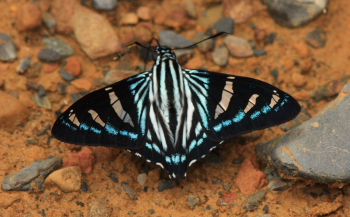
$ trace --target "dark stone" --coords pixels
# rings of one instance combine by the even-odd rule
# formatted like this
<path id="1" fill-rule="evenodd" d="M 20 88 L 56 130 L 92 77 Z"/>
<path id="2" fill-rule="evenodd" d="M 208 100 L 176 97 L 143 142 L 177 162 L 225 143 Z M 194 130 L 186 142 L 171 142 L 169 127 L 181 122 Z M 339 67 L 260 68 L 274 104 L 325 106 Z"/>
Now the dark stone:
<path id="1" fill-rule="evenodd" d="M 300 26 L 309 22 L 323 12 L 326 7 L 328 3 L 328 0 L 310 1 L 283 0 L 267 0 L 268 11 L 273 19 L 274 19 L 276 23 L 282 26 L 291 28 Z"/>
<path id="2" fill-rule="evenodd" d="M 119 179 L 117 178 L 115 173 L 111 173 L 109 176 L 112 181 L 116 183 L 119 183 Z"/>
<path id="3" fill-rule="evenodd" d="M 277 67 L 273 69 L 270 73 L 275 79 L 277 79 L 279 74 L 278 68 Z"/>
<path id="4" fill-rule="evenodd" d="M 306 38 L 306 42 L 313 47 L 316 48 L 324 47 L 326 43 L 326 32 L 320 28 L 318 27 L 313 31 L 308 34 Z"/>
<path id="5" fill-rule="evenodd" d="M 22 74 L 24 74 L 28 69 L 29 67 L 30 69 L 31 63 L 32 58 L 30 57 L 26 57 L 22 59 L 18 67 L 17 68 L 17 73 Z"/>
<path id="6" fill-rule="evenodd" d="M 60 74 L 63 79 L 67 81 L 71 81 L 75 79 L 74 75 L 71 74 L 64 70 L 60 70 Z"/>
<path id="7" fill-rule="evenodd" d="M 14 190 L 31 191 L 40 190 L 44 190 L 44 181 L 47 176 L 52 172 L 56 170 L 62 163 L 62 158 L 58 157 L 50 157 L 45 160 L 39 160 L 35 162 L 29 166 L 21 170 L 14 174 L 6 176 L 3 180 L 2 185 L 2 189 L 7 191 Z"/>
<path id="8" fill-rule="evenodd" d="M 44 38 L 43 40 L 45 47 L 46 48 L 55 51 L 60 54 L 62 58 L 66 58 L 73 55 L 74 53 L 74 51 L 72 47 L 67 43 L 63 40 L 59 38 L 51 37 L 46 37 L 48 38 Z"/>
<path id="9" fill-rule="evenodd" d="M 176 183 L 173 181 L 163 181 L 165 182 L 161 182 L 158 186 L 158 191 L 161 192 L 167 190 L 172 189 L 176 187 Z"/>
<path id="10" fill-rule="evenodd" d="M 103 10 L 108 11 L 112 10 L 116 8 L 118 4 L 117 0 L 93 0 L 92 3 L 93 7 L 97 10 Z"/>
<path id="11" fill-rule="evenodd" d="M 253 51 L 255 56 L 260 56 L 268 54 L 266 53 L 268 52 L 264 49 L 258 49 L 260 50 L 254 49 Z"/>
<path id="12" fill-rule="evenodd" d="M 7 42 L 12 40 L 11 39 L 10 36 L 5 33 L 0 33 L 0 40 Z"/>
<path id="13" fill-rule="evenodd" d="M 51 13 L 47 12 L 43 12 L 42 14 L 42 18 L 44 26 L 46 27 L 51 34 L 55 34 L 56 30 L 56 28 L 57 22 L 55 18 Z"/>
<path id="14" fill-rule="evenodd" d="M 154 209 L 150 209 L 147 211 L 151 214 L 154 214 L 155 212 L 155 210 Z"/>
<path id="15" fill-rule="evenodd" d="M 46 91 L 43 85 L 39 85 L 38 92 L 37 92 L 39 97 L 41 98 L 45 96 L 46 96 Z"/>
<path id="16" fill-rule="evenodd" d="M 312 198 L 317 199 L 318 197 L 317 193 L 313 192 L 310 192 L 311 197 L 314 197 Z"/>
<path id="17" fill-rule="evenodd" d="M 271 33 L 268 35 L 267 36 L 265 39 L 265 43 L 264 41 L 265 45 L 266 45 L 274 43 L 275 39 L 277 35 L 277 33 L 273 32 L 275 33 Z"/>
<path id="18" fill-rule="evenodd" d="M 234 32 L 234 20 L 230 17 L 220 18 L 216 23 L 213 24 L 212 28 L 216 30 L 218 32 L 225 32 L 229 34 L 233 34 Z"/>
<path id="19" fill-rule="evenodd" d="M 82 191 L 87 192 L 89 191 L 88 186 L 86 182 L 82 182 L 81 189 Z"/>
<path id="20" fill-rule="evenodd" d="M 39 52 L 38 58 L 42 61 L 47 62 L 56 62 L 61 60 L 62 58 L 62 57 L 59 53 L 55 51 L 50 49 L 45 48 L 43 49 Z"/>
<path id="21" fill-rule="evenodd" d="M 167 46 L 172 47 L 181 48 L 193 45 L 194 43 L 191 41 L 174 32 L 170 30 L 162 30 L 160 33 L 159 39 L 159 43 L 163 46 Z"/>
<path id="22" fill-rule="evenodd" d="M 287 133 L 276 138 L 266 143 L 257 145 L 256 150 L 258 156 L 282 173 L 289 176 L 305 178 L 328 184 L 339 183 L 350 183 L 350 152 L 346 151 L 350 140 L 349 127 L 350 129 L 350 123 L 346 117 L 350 117 L 350 83 L 343 88 L 343 89 L 337 98 L 326 106 L 318 115 Z"/>

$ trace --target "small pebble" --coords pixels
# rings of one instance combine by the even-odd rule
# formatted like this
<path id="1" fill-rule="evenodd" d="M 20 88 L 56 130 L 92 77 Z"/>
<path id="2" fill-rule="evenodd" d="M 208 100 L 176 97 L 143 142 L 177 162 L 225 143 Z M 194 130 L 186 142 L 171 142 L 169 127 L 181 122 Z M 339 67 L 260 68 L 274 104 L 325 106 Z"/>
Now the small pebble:
<path id="1" fill-rule="evenodd" d="M 277 79 L 279 74 L 279 72 L 278 67 L 277 67 L 273 69 L 270 73 L 275 79 Z"/>
<path id="2" fill-rule="evenodd" d="M 294 42 L 294 47 L 298 52 L 302 58 L 306 58 L 310 56 L 310 53 L 309 48 L 305 42 L 304 41 L 300 41 L 295 43 Z"/>
<path id="3" fill-rule="evenodd" d="M 161 182 L 158 186 L 158 191 L 161 192 L 167 190 L 172 189 L 176 187 L 176 183 L 173 181 L 163 181 L 165 182 Z"/>
<path id="4" fill-rule="evenodd" d="M 19 65 L 18 65 L 16 70 L 18 74 L 24 74 L 28 69 L 29 67 L 30 69 L 31 63 L 32 58 L 30 57 L 24 57 L 21 61 Z"/>
<path id="5" fill-rule="evenodd" d="M 110 173 L 112 174 L 109 174 L 110 179 L 114 182 L 117 183 L 119 183 L 119 180 L 115 173 Z"/>
<path id="6" fill-rule="evenodd" d="M 82 172 L 79 166 L 72 166 L 72 167 L 68 167 L 55 171 L 49 175 L 45 181 L 45 187 L 54 186 L 56 186 L 61 190 L 66 193 L 77 191 L 79 191 L 81 187 Z"/>
<path id="7" fill-rule="evenodd" d="M 130 12 L 124 15 L 123 16 L 120 22 L 121 25 L 135 25 L 137 24 L 139 20 L 137 15 L 135 14 L 137 13 Z"/>
<path id="8" fill-rule="evenodd" d="M 72 85 L 80 90 L 87 91 L 91 91 L 94 86 L 94 81 L 92 79 L 88 78 L 78 78 L 80 79 L 76 79 L 72 81 L 71 82 Z"/>
<path id="9" fill-rule="evenodd" d="M 28 2 L 28 3 L 23 4 L 18 8 L 17 15 L 17 21 L 16 26 L 19 31 L 25 31 L 34 29 L 40 27 L 42 23 L 42 13 L 40 8 L 38 4 Z"/>
<path id="10" fill-rule="evenodd" d="M 112 215 L 113 211 L 113 208 L 107 205 L 109 204 L 105 201 L 95 201 L 90 204 L 90 208 L 88 217 L 109 217 L 114 215 Z"/>
<path id="11" fill-rule="evenodd" d="M 322 29 L 318 27 L 313 31 L 308 34 L 306 38 L 306 42 L 313 47 L 316 48 L 324 47 L 326 43 L 326 32 Z"/>
<path id="12" fill-rule="evenodd" d="M 75 79 L 74 75 L 71 74 L 64 70 L 60 70 L 60 74 L 63 79 L 67 81 L 71 81 Z"/>
<path id="13" fill-rule="evenodd" d="M 51 13 L 47 12 L 43 12 L 42 17 L 43 22 L 45 27 L 48 29 L 49 33 L 53 35 L 54 33 L 55 35 L 56 29 L 57 22 L 55 18 Z"/>
<path id="14" fill-rule="evenodd" d="M 50 49 L 45 48 L 43 49 L 39 52 L 38 58 L 42 61 L 47 62 L 56 62 L 61 60 L 62 58 L 61 54 L 59 54 L 59 53 L 55 51 Z"/>
<path id="15" fill-rule="evenodd" d="M 216 30 L 218 32 L 225 32 L 229 34 L 233 34 L 234 32 L 234 20 L 230 17 L 220 18 L 216 23 L 213 24 L 212 28 Z"/>
<path id="16" fill-rule="evenodd" d="M 1 44 L 0 45 L 0 61 L 10 61 L 16 59 L 17 59 L 17 51 L 15 43 L 11 41 L 8 41 L 8 42 Z"/>
<path id="17" fill-rule="evenodd" d="M 137 200 L 137 192 L 129 185 L 130 184 L 126 182 L 122 182 L 122 186 L 129 197 L 135 200 L 136 198 Z"/>
<path id="18" fill-rule="evenodd" d="M 264 200 L 265 200 L 265 196 L 268 191 L 266 190 L 261 190 L 248 197 L 242 204 L 242 205 L 245 210 L 252 211 L 256 210 L 261 202 Z"/>
<path id="19" fill-rule="evenodd" d="M 259 49 L 261 50 L 254 49 L 253 51 L 255 56 L 260 56 L 268 54 L 266 53 L 268 52 L 264 49 Z"/>
<path id="20" fill-rule="evenodd" d="M 67 42 L 60 38 L 52 37 L 47 37 L 43 39 L 43 40 L 45 47 L 45 48 L 50 49 L 57 52 L 58 53 L 63 57 L 61 58 L 66 58 L 73 55 L 74 54 L 74 50 L 73 49 Z"/>
<path id="21" fill-rule="evenodd" d="M 295 71 L 292 75 L 292 82 L 295 87 L 303 87 L 307 82 L 306 76 L 300 74 L 296 72 Z"/>
<path id="22" fill-rule="evenodd" d="M 193 45 L 194 43 L 191 41 L 174 32 L 170 30 L 163 30 L 160 32 L 159 39 L 159 43 L 163 46 L 176 47 L 181 48 Z"/>
<path id="23" fill-rule="evenodd" d="M 254 16 L 254 13 L 252 3 L 251 1 L 224 1 L 223 4 L 224 11 L 224 15 L 228 17 L 232 17 L 234 19 L 235 23 L 239 24 L 247 22 L 251 19 L 250 18 Z"/>
<path id="24" fill-rule="evenodd" d="M 49 109 L 50 111 L 51 107 L 51 104 L 49 100 L 47 95 L 46 94 L 43 96 L 39 96 L 39 94 L 38 93 L 34 93 L 34 101 L 36 105 L 37 106 L 41 108 Z"/>
<path id="25" fill-rule="evenodd" d="M 275 33 L 270 33 L 265 39 L 265 45 L 271 44 L 274 43 L 275 39 L 277 35 L 277 33 L 273 32 Z"/>
<path id="26" fill-rule="evenodd" d="M 46 96 L 46 91 L 43 85 L 39 85 L 38 89 L 38 93 L 37 91 L 39 97 L 41 98 L 45 96 Z"/>
<path id="27" fill-rule="evenodd" d="M 75 76 L 76 77 L 80 75 L 81 73 L 81 67 L 82 67 L 80 62 L 78 58 L 74 56 L 67 58 L 67 62 L 65 66 L 66 71 L 71 74 Z"/>
<path id="28" fill-rule="evenodd" d="M 5 177 L 2 182 L 2 189 L 6 191 L 13 190 L 21 190 L 25 191 L 36 190 L 44 190 L 44 181 L 48 174 L 56 170 L 62 163 L 62 158 L 58 157 L 50 157 L 45 160 L 39 160 L 35 162 L 29 166 L 21 170 L 14 174 Z"/>
<path id="29" fill-rule="evenodd" d="M 109 11 L 115 9 L 117 6 L 117 0 L 93 0 L 92 3 L 93 7 L 97 10 L 102 10 Z"/>
<path id="30" fill-rule="evenodd" d="M 226 36 L 224 41 L 230 53 L 233 57 L 240 58 L 244 58 L 252 56 L 254 54 L 252 49 L 249 43 L 246 39 L 239 37 L 231 35 L 227 35 L 229 36 Z"/>
<path id="31" fill-rule="evenodd" d="M 142 20 L 146 20 L 146 21 L 151 19 L 151 8 L 146 6 L 143 6 L 138 8 L 136 13 L 138 17 Z"/>
<path id="32" fill-rule="evenodd" d="M 221 66 L 225 66 L 228 62 L 229 57 L 229 53 L 228 49 L 224 46 L 221 46 L 214 50 L 213 55 L 213 61 L 216 65 Z"/>
<path id="33" fill-rule="evenodd" d="M 197 13 L 195 5 L 193 1 L 194 0 L 185 0 L 185 7 L 187 12 L 190 17 L 195 19 L 196 17 L 197 19 Z"/>
<path id="34" fill-rule="evenodd" d="M 200 202 L 200 199 L 198 195 L 192 195 L 194 194 L 190 195 L 187 199 L 187 202 L 190 208 L 193 209 L 197 206 L 196 205 Z"/>
<path id="35" fill-rule="evenodd" d="M 81 190 L 85 192 L 88 192 L 89 190 L 88 186 L 86 182 L 82 182 L 81 186 Z"/>
<path id="36" fill-rule="evenodd" d="M 266 29 L 255 29 L 254 31 L 254 35 L 257 42 L 263 42 L 265 40 L 266 36 L 267 32 L 266 34 Z"/>
<path id="37" fill-rule="evenodd" d="M 146 182 L 147 180 L 147 174 L 145 173 L 141 173 L 143 174 L 139 174 L 137 178 L 137 180 L 142 187 Z"/>

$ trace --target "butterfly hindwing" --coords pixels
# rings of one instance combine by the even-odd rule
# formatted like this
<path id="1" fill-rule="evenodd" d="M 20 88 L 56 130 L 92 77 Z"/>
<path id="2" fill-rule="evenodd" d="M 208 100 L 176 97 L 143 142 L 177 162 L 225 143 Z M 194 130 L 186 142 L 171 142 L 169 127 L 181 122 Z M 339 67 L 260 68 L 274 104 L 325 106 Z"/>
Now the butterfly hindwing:
<path id="1" fill-rule="evenodd" d="M 138 149 L 144 144 L 146 131 L 148 107 L 147 93 L 149 88 L 149 72 L 145 72 L 138 75 L 134 76 L 88 94 L 77 101 L 60 116 L 55 123 L 52 130 L 52 134 L 60 140 L 68 143 L 88 145 L 98 145 L 110 147 L 115 147 L 131 149 Z"/>
<path id="2" fill-rule="evenodd" d="M 209 137 L 214 140 L 218 141 L 242 134 L 280 124 L 295 118 L 300 111 L 300 106 L 295 99 L 288 94 L 267 83 L 251 78 L 223 74 L 213 72 L 185 69 L 186 76 L 190 81 L 190 88 L 193 95 L 193 99 L 197 113 L 201 118 L 204 127 Z"/>

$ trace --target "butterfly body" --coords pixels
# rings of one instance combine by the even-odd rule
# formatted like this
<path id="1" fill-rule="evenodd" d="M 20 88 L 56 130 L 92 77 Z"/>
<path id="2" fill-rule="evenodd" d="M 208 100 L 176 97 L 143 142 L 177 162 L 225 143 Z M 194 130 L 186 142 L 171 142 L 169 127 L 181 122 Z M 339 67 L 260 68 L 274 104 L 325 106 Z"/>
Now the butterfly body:
<path id="1" fill-rule="evenodd" d="M 189 69 L 183 69 L 179 64 L 173 51 L 166 47 L 157 47 L 158 57 L 151 71 L 141 73 L 91 93 L 76 102 L 59 117 L 53 126 L 52 133 L 59 140 L 70 143 L 77 144 L 123 148 L 128 150 L 152 163 L 160 166 L 168 172 L 171 178 L 180 179 L 185 178 L 188 167 L 219 145 L 226 139 L 237 135 L 283 123 L 292 119 L 300 112 L 300 106 L 291 96 L 273 86 L 261 81 L 249 78 L 212 72 Z"/>

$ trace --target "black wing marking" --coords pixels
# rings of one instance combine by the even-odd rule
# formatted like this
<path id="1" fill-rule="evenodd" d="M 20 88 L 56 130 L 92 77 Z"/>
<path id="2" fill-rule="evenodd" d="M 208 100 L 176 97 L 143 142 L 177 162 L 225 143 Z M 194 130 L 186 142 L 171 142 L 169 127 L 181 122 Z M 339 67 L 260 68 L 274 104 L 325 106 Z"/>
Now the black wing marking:
<path id="1" fill-rule="evenodd" d="M 148 98 L 149 84 L 151 81 L 150 76 L 151 72 L 144 72 L 106 87 L 93 92 L 81 98 L 63 113 L 56 121 L 52 129 L 52 135 L 63 142 L 86 145 L 97 145 L 109 147 L 114 147 L 132 149 L 138 149 L 145 144 L 145 140 L 149 99 Z"/>

